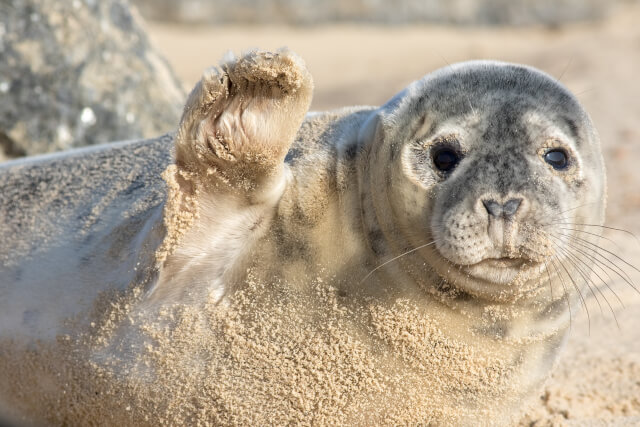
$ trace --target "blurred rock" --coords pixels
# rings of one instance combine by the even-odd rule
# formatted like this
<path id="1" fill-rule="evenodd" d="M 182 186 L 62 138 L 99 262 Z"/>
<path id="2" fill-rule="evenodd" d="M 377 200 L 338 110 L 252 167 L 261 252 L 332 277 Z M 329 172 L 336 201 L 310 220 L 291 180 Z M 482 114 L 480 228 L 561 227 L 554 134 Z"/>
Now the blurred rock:
<path id="1" fill-rule="evenodd" d="M 363 22 L 392 24 L 429 23 L 472 25 L 524 25 L 539 24 L 556 26 L 568 22 L 602 19 L 618 3 L 638 0 L 426 0 L 328 0 L 320 2 L 313 0 L 133 0 L 146 18 L 185 23 L 215 23 L 219 24 L 244 23 L 274 24 L 281 23 L 301 25 L 337 22 Z"/>
<path id="2" fill-rule="evenodd" d="M 126 1 L 112 0 L 0 0 L 0 157 L 17 157 L 112 141 L 152 137 L 176 128 L 185 98 L 185 91 L 165 60 L 151 47 L 136 15 L 132 13 Z"/>

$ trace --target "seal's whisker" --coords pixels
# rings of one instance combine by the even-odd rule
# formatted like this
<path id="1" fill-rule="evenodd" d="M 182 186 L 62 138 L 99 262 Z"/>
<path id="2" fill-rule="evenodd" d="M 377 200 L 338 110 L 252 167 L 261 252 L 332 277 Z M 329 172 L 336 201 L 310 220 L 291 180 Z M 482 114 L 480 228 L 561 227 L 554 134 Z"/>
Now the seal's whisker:
<path id="1" fill-rule="evenodd" d="M 561 230 L 572 231 L 585 234 L 596 237 L 597 238 L 605 240 L 609 242 L 615 246 L 618 250 L 622 250 L 618 244 L 613 240 L 604 236 L 575 228 L 561 227 L 557 227 L 557 229 Z"/>
<path id="2" fill-rule="evenodd" d="M 625 307 L 623 302 L 615 291 L 610 287 L 608 283 L 613 281 L 613 279 L 609 273 L 602 267 L 600 262 L 592 255 L 586 252 L 581 248 L 571 244 L 570 242 L 567 242 L 573 250 L 578 252 L 588 258 L 593 264 L 594 269 L 591 270 L 602 282 L 618 300 L 620 304 L 623 308 Z M 594 268 L 597 268 L 606 275 L 609 280 L 604 280 L 598 273 Z"/>
<path id="3" fill-rule="evenodd" d="M 624 229 L 608 226 L 593 224 L 578 223 L 568 222 L 553 222 L 546 225 L 565 225 L 578 226 L 593 227 L 597 227 L 609 230 L 622 232 L 629 235 L 633 237 L 640 246 L 640 239 L 632 232 Z"/>
<path id="4" fill-rule="evenodd" d="M 573 270 L 578 272 L 579 276 L 581 276 L 584 281 L 584 283 L 587 287 L 589 291 L 594 298 L 600 310 L 601 314 L 605 314 L 604 313 L 602 306 L 598 297 L 593 290 L 592 286 L 592 282 L 589 278 L 582 270 L 579 266 L 579 263 L 577 262 L 575 257 L 571 255 L 569 251 L 559 248 L 564 255 L 566 260 L 573 266 Z"/>
<path id="5" fill-rule="evenodd" d="M 615 263 L 615 261 L 608 258 L 598 252 L 593 248 L 579 243 L 581 242 L 566 242 L 570 245 L 575 249 L 581 248 L 589 251 L 593 254 L 591 257 L 591 261 L 600 266 L 602 270 L 606 272 L 604 269 L 605 267 L 617 275 L 632 288 L 638 293 L 640 294 L 640 289 L 637 288 L 633 281 L 624 270 Z M 598 259 L 596 256 L 597 256 L 603 259 Z M 605 261 L 601 260 L 604 259 Z"/>
<path id="6" fill-rule="evenodd" d="M 390 263 L 397 260 L 402 257 L 421 249 L 429 246 L 435 244 L 437 240 L 434 240 L 430 242 L 419 246 L 403 253 L 390 259 L 379 265 L 369 272 L 359 283 L 362 283 L 376 271 L 381 268 Z"/>
<path id="7" fill-rule="evenodd" d="M 596 249 L 591 249 L 594 250 L 603 251 L 612 256 L 629 267 L 640 273 L 640 269 L 633 265 L 628 262 L 616 254 L 599 245 L 596 244 L 586 239 L 576 236 L 569 236 L 576 241 L 576 243 L 582 246 L 588 246 Z M 622 270 L 629 279 L 632 280 L 626 271 Z M 606 259 L 616 265 L 611 259 L 603 256 Z"/>
<path id="8" fill-rule="evenodd" d="M 557 77 L 556 81 L 560 83 L 563 77 L 568 70 L 573 61 L 575 55 L 574 53 L 574 56 L 570 57 L 568 61 L 560 75 Z"/>
<path id="9" fill-rule="evenodd" d="M 595 87 L 591 87 L 575 94 L 576 97 L 580 97 L 579 96 L 592 91 L 596 90 L 596 88 Z"/>
<path id="10" fill-rule="evenodd" d="M 563 278 L 562 277 L 561 272 L 556 264 L 556 260 L 559 261 L 556 255 L 554 254 L 550 260 L 556 271 L 556 275 L 560 278 L 561 285 L 563 289 L 563 298 L 566 300 L 569 313 L 570 321 L 570 330 L 572 326 L 572 319 L 573 317 L 571 307 L 570 298 Z"/>
<path id="11" fill-rule="evenodd" d="M 600 308 L 602 314 L 604 314 L 600 303 L 596 295 L 593 290 L 594 288 L 602 297 L 609 308 L 613 318 L 616 324 L 618 329 L 621 329 L 614 309 L 609 300 L 604 293 L 600 287 L 595 283 L 591 277 L 593 270 L 585 261 L 580 259 L 577 255 L 571 253 L 571 250 L 566 253 L 571 256 L 575 260 L 576 268 L 583 277 L 588 287 L 592 294 L 595 298 Z M 610 287 L 604 282 L 603 282 L 616 297 L 618 297 L 616 293 L 612 291 Z M 585 272 L 578 266 L 583 265 L 586 270 Z M 598 278 L 599 276 L 596 274 Z"/>
<path id="12" fill-rule="evenodd" d="M 575 258 L 571 256 L 571 255 L 567 249 L 563 248 L 551 240 L 556 247 L 556 253 L 561 252 L 566 260 L 570 263 L 573 268 L 573 270 L 577 271 L 579 275 L 583 278 L 585 284 L 591 293 L 595 300 L 600 310 L 601 314 L 605 313 L 604 312 L 598 297 L 593 290 L 591 284 L 592 283 L 587 275 L 584 274 Z"/>
<path id="13" fill-rule="evenodd" d="M 581 301 L 581 303 L 585 310 L 588 318 L 588 330 L 590 335 L 590 315 L 586 301 L 579 287 L 569 272 L 567 268 L 562 262 L 562 260 L 557 256 L 559 255 L 555 255 L 561 267 L 563 268 L 573 285 L 575 290 L 576 290 Z"/>
<path id="14" fill-rule="evenodd" d="M 561 234 L 561 235 L 569 238 L 566 242 L 573 250 L 578 252 L 587 257 L 594 265 L 594 267 L 598 267 L 607 277 L 609 281 L 613 281 L 613 279 L 606 269 L 604 269 L 601 264 L 610 269 L 612 269 L 607 265 L 602 262 L 602 261 L 595 257 L 594 249 L 588 247 L 580 246 L 572 240 L 573 236 Z"/>
<path id="15" fill-rule="evenodd" d="M 554 221 L 561 218 L 562 215 L 568 212 L 579 209 L 579 208 L 594 204 L 596 204 L 599 202 L 589 202 L 580 205 L 557 213 L 552 217 L 552 221 Z M 565 217 L 566 221 L 567 220 L 569 219 Z M 542 225 L 546 225 L 548 224 L 544 224 Z"/>
<path id="16" fill-rule="evenodd" d="M 550 298 L 551 301 L 553 301 L 553 291 L 552 280 L 551 275 L 549 271 L 549 266 L 546 261 L 547 260 L 543 260 L 543 261 L 545 265 L 545 270 L 547 274 L 549 282 Z"/>
<path id="17" fill-rule="evenodd" d="M 603 292 L 590 277 L 592 271 L 600 279 L 619 300 L 621 299 L 617 295 L 598 274 L 594 272 L 593 268 L 587 263 L 570 250 L 564 250 L 565 255 L 574 261 L 573 264 L 576 269 L 583 278 L 587 286 L 594 297 L 599 307 L 602 314 L 604 314 L 601 304 L 596 294 L 594 293 L 593 288 L 595 288 L 605 301 L 611 312 L 618 329 L 620 328 L 615 312 L 609 300 Z M 586 271 L 584 271 L 580 266 L 586 267 Z"/>
<path id="18" fill-rule="evenodd" d="M 466 91 L 464 91 L 464 95 L 471 110 L 474 117 L 478 117 L 477 111 L 474 108 L 470 97 Z M 441 59 L 446 63 L 448 68 L 452 69 L 453 68 L 450 62 L 446 60 L 444 56 L 440 54 Z"/>

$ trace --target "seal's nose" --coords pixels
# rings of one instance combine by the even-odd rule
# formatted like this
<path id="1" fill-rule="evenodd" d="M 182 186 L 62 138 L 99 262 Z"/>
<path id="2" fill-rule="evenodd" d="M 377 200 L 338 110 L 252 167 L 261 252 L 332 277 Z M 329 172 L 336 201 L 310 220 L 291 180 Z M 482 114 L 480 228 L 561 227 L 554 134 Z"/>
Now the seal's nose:
<path id="1" fill-rule="evenodd" d="M 502 204 L 492 199 L 486 199 L 482 201 L 485 208 L 490 216 L 497 218 L 503 217 L 505 219 L 512 219 L 520 207 L 521 206 L 522 198 L 513 198 L 508 200 Z"/>

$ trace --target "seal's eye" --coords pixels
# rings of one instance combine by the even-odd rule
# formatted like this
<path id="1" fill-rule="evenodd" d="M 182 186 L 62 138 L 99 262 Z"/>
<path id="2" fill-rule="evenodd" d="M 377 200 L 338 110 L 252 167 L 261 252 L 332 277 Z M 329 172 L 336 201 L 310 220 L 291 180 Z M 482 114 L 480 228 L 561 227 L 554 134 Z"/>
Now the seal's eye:
<path id="1" fill-rule="evenodd" d="M 440 147 L 435 150 L 432 157 L 434 164 L 439 171 L 445 172 L 449 172 L 453 170 L 460 161 L 460 157 L 458 153 L 454 150 L 450 148 L 446 147 Z"/>
<path id="2" fill-rule="evenodd" d="M 544 156 L 544 160 L 549 164 L 556 170 L 561 170 L 566 168 L 568 164 L 568 157 L 566 151 L 562 149 L 554 149 L 547 151 Z"/>

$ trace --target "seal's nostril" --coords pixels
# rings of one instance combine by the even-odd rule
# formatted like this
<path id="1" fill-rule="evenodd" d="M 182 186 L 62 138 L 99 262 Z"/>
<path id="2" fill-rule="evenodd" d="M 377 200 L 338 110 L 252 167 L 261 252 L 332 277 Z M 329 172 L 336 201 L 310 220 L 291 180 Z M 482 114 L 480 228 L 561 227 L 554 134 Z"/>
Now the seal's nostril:
<path id="1" fill-rule="evenodd" d="M 503 211 L 503 207 L 499 203 L 494 200 L 483 200 L 482 202 L 486 209 L 490 216 L 498 217 L 501 216 Z"/>
<path id="2" fill-rule="evenodd" d="M 521 204 L 522 200 L 521 198 L 513 198 L 504 203 L 502 210 L 505 217 L 506 218 L 514 216 L 515 214 L 518 210 Z"/>
<path id="3" fill-rule="evenodd" d="M 521 198 L 512 198 L 507 201 L 503 204 L 491 199 L 487 200 L 483 200 L 482 202 L 489 215 L 497 218 L 502 217 L 506 218 L 510 218 L 515 215 L 519 208 L 521 204 L 522 200 Z"/>

